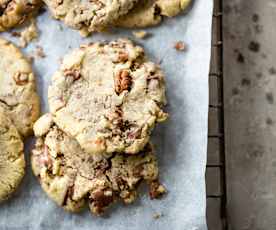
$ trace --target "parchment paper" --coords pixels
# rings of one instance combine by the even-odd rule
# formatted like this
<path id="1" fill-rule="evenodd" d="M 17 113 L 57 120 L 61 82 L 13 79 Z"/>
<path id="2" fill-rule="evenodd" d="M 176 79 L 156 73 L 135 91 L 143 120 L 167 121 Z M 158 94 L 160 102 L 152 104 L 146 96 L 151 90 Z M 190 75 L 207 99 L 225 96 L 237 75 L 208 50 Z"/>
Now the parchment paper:
<path id="1" fill-rule="evenodd" d="M 41 97 L 43 113 L 48 111 L 47 96 L 47 90 L 52 75 L 59 65 L 59 59 L 73 48 L 77 47 L 82 43 L 99 40 L 109 40 L 120 37 L 130 37 L 145 47 L 146 52 L 154 62 L 162 61 L 161 65 L 167 76 L 167 87 L 168 105 L 166 110 L 170 113 L 170 120 L 155 130 L 153 140 L 156 145 L 160 166 L 161 180 L 168 189 L 169 193 L 161 200 L 150 200 L 145 189 L 141 189 L 141 196 L 135 204 L 126 206 L 119 204 L 115 205 L 105 216 L 100 218 L 91 215 L 87 209 L 79 214 L 71 214 L 56 206 L 41 189 L 37 179 L 32 175 L 29 159 L 29 153 L 33 140 L 26 143 L 26 156 L 28 163 L 27 174 L 20 188 L 12 199 L 0 205 L 0 230 L 37 230 L 53 230 L 57 229 L 66 230 L 86 229 L 103 230 L 200 230 L 206 229 L 205 212 L 206 203 L 205 194 L 205 171 L 207 144 L 208 85 L 208 78 L 211 43 L 212 0 L 195 0 L 193 6 L 187 13 L 173 19 L 166 20 L 162 25 L 155 28 L 147 29 L 153 35 L 146 40 L 138 40 L 133 37 L 130 30 L 116 30 L 111 34 L 98 34 L 86 39 L 81 38 L 79 33 L 50 18 L 47 12 L 38 17 L 38 27 L 40 31 L 39 41 L 28 46 L 24 51 L 27 55 L 33 53 L 36 45 L 42 46 L 46 54 L 46 58 L 35 59 L 34 67 L 38 80 L 38 86 Z M 177 52 L 173 47 L 178 40 L 184 41 L 188 48 L 186 52 Z M 154 218 L 154 214 L 163 214 L 158 220 Z M 4 34 L 5 36 L 18 43 L 17 39 Z"/>

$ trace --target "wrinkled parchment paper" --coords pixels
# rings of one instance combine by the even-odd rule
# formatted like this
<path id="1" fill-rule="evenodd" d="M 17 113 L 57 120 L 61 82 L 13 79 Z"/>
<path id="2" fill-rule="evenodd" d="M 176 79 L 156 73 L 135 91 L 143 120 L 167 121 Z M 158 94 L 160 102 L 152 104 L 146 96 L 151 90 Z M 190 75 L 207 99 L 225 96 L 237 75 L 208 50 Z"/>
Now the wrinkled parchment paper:
<path id="1" fill-rule="evenodd" d="M 161 180 L 168 189 L 169 193 L 161 200 L 150 201 L 145 188 L 141 188 L 140 198 L 132 205 L 117 204 L 103 217 L 91 216 L 87 209 L 79 214 L 71 214 L 56 206 L 46 195 L 42 190 L 37 180 L 33 175 L 30 168 L 29 151 L 34 141 L 30 140 L 26 143 L 26 156 L 28 163 L 27 174 L 20 188 L 12 199 L 0 205 L 0 230 L 54 230 L 58 229 L 65 230 L 91 229 L 98 230 L 206 230 L 205 211 L 206 206 L 205 191 L 205 172 L 207 141 L 208 82 L 211 38 L 212 0 L 195 0 L 193 6 L 187 13 L 173 19 L 166 20 L 161 26 L 146 30 L 153 35 L 145 40 L 134 39 L 131 30 L 116 30 L 108 34 L 98 34 L 86 39 L 81 38 L 79 33 L 50 18 L 47 11 L 38 17 L 38 27 L 40 31 L 40 36 L 38 41 L 30 45 L 23 51 L 27 54 L 32 54 L 37 45 L 42 46 L 47 57 L 34 60 L 34 68 L 38 79 L 37 83 L 42 102 L 42 112 L 48 111 L 47 96 L 47 90 L 52 75 L 59 65 L 59 59 L 72 49 L 77 47 L 82 43 L 99 40 L 109 40 L 120 37 L 129 37 L 145 47 L 147 53 L 153 61 L 160 62 L 167 77 L 167 89 L 168 103 L 167 110 L 170 114 L 169 121 L 161 125 L 155 130 L 153 140 L 156 145 L 160 166 Z M 176 51 L 173 47 L 177 41 L 184 41 L 187 46 L 187 52 Z M 5 36 L 18 43 L 17 39 L 4 34 Z M 157 214 L 162 214 L 158 220 L 153 217 Z"/>

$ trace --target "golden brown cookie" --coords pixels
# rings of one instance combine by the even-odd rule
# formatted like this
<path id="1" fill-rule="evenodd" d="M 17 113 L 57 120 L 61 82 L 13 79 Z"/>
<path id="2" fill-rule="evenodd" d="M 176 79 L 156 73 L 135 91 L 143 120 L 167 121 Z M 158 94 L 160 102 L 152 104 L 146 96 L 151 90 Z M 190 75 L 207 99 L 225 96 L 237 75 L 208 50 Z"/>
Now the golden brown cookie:
<path id="1" fill-rule="evenodd" d="M 25 163 L 23 149 L 23 143 L 15 127 L 7 115 L 0 106 L 0 202 L 1 202 L 9 198 L 10 196 L 16 189 L 20 183 L 25 173 Z"/>
<path id="2" fill-rule="evenodd" d="M 108 25 L 117 19 L 121 15 L 125 14 L 132 8 L 134 4 L 138 0 L 94 0 L 90 1 L 74 0 L 43 0 L 46 4 L 55 18 L 64 21 L 65 24 L 71 27 L 79 30 L 85 35 L 95 31 L 102 30 L 102 28 Z"/>
<path id="3" fill-rule="evenodd" d="M 122 16 L 113 24 L 117 26 L 130 28 L 151 26 L 159 24 L 162 20 L 163 17 L 172 17 L 177 15 L 186 9 L 190 4 L 192 0 L 142 0 L 126 15 Z"/>
<path id="4" fill-rule="evenodd" d="M 35 77 L 30 64 L 18 48 L 8 41 L 0 38 L 0 107 L 4 108 L 6 112 L 18 130 L 21 135 L 25 137 L 32 134 L 33 123 L 35 122 L 39 115 L 40 108 L 39 103 L 39 97 L 36 91 Z"/>
<path id="5" fill-rule="evenodd" d="M 107 43 L 96 43 L 83 46 L 65 57 L 62 65 L 52 78 L 52 84 L 49 88 L 48 94 L 50 110 L 58 127 L 76 139 L 87 153 L 122 152 L 129 154 L 136 154 L 148 143 L 151 132 L 157 122 L 161 122 L 167 119 L 167 114 L 162 109 L 166 102 L 165 93 L 165 84 L 164 75 L 159 66 L 147 60 L 142 48 L 125 39 L 123 39 Z"/>
<path id="6" fill-rule="evenodd" d="M 42 0 L 0 0 L 0 32 L 5 31 L 9 29 L 22 24 L 26 19 L 30 18 L 35 14 L 42 4 Z"/>
<path id="7" fill-rule="evenodd" d="M 91 212 L 97 215 L 103 213 L 107 207 L 118 200 L 122 200 L 126 204 L 133 202 L 136 198 L 138 185 L 143 181 L 149 182 L 150 188 L 150 192 L 151 198 L 157 198 L 165 192 L 164 188 L 158 181 L 158 168 L 156 158 L 151 145 L 149 143 L 138 155 L 127 155 L 115 153 L 93 154 L 89 154 L 83 151 L 77 141 L 73 138 L 67 135 L 55 125 L 50 114 L 46 114 L 37 121 L 34 127 L 34 131 L 37 138 L 36 145 L 32 153 L 31 161 L 34 174 L 38 177 L 42 187 L 49 197 L 66 210 L 74 212 L 79 211 L 88 202 Z"/>

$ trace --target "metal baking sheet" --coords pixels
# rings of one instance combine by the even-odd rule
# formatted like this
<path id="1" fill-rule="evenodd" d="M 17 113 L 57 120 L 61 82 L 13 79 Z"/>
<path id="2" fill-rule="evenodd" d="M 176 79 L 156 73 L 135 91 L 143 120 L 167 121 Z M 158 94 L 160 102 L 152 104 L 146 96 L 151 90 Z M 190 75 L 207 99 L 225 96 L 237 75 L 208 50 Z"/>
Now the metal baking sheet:
<path id="1" fill-rule="evenodd" d="M 0 205 L 0 230 L 30 229 L 35 230 L 62 229 L 133 230 L 160 230 L 164 229 L 185 230 L 207 230 L 205 214 L 206 207 L 205 180 L 205 175 L 207 143 L 208 89 L 208 79 L 211 44 L 211 28 L 213 4 L 212 0 L 195 0 L 192 7 L 184 14 L 172 19 L 168 19 L 160 26 L 148 29 L 147 30 L 152 36 L 145 40 L 135 39 L 132 34 L 132 30 L 120 29 L 113 30 L 112 33 L 96 34 L 88 38 L 83 38 L 75 31 L 52 19 L 47 12 L 39 16 L 37 20 L 40 35 L 38 41 L 29 45 L 24 51 L 27 55 L 35 52 L 36 45 L 42 47 L 47 57 L 35 59 L 34 64 L 43 112 L 48 112 L 47 95 L 47 89 L 53 74 L 59 66 L 60 60 L 64 55 L 83 43 L 101 40 L 110 40 L 121 37 L 129 37 L 144 47 L 151 60 L 159 62 L 167 77 L 167 89 L 168 105 L 166 109 L 170 114 L 169 121 L 159 126 L 154 132 L 153 140 L 156 146 L 160 167 L 161 180 L 168 189 L 168 193 L 163 199 L 151 201 L 147 195 L 146 190 L 142 188 L 140 198 L 132 205 L 115 204 L 104 217 L 96 217 L 91 215 L 87 209 L 79 214 L 68 213 L 51 201 L 42 190 L 38 182 L 31 172 L 29 158 L 29 153 L 33 143 L 31 139 L 26 142 L 27 174 L 20 188 L 12 199 Z M 177 41 L 183 41 L 187 46 L 187 52 L 176 51 L 173 47 Z M 18 44 L 18 39 L 7 34 L 0 34 Z M 162 214 L 158 220 L 154 218 L 154 214 Z"/>

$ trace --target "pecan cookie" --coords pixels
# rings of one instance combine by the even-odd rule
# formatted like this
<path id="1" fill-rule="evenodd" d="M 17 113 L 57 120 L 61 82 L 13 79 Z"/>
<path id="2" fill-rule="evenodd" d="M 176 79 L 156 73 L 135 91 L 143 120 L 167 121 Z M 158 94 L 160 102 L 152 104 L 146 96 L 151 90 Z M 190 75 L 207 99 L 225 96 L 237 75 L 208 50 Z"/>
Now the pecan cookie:
<path id="1" fill-rule="evenodd" d="M 5 31 L 21 24 L 27 19 L 33 16 L 37 11 L 42 4 L 42 0 L 0 0 L 0 32 Z"/>
<path id="2" fill-rule="evenodd" d="M 138 153 L 148 143 L 150 134 L 156 123 L 166 120 L 167 114 L 161 110 L 166 101 L 165 96 L 165 87 L 164 76 L 159 67 L 153 63 L 148 61 L 144 54 L 144 50 L 140 47 L 134 45 L 131 41 L 122 39 L 108 43 L 97 43 L 86 45 L 75 51 L 64 58 L 63 63 L 59 71 L 55 73 L 52 79 L 52 84 L 49 88 L 48 94 L 50 109 L 56 123 L 63 131 L 77 139 L 83 149 L 88 153 L 121 152 L 132 154 Z"/>
<path id="3" fill-rule="evenodd" d="M 43 0 L 49 8 L 55 18 L 58 19 L 63 20 L 65 24 L 73 28 L 80 30 L 83 34 L 87 34 L 94 31 L 103 30 L 101 29 L 116 20 L 120 15 L 126 14 L 132 7 L 137 0 L 92 0 L 88 1 L 76 0 Z"/>
<path id="4" fill-rule="evenodd" d="M 23 149 L 23 143 L 15 127 L 2 108 L 0 106 L 0 202 L 1 202 L 9 198 L 9 197 L 16 189 L 20 183 L 25 173 L 25 163 Z"/>
<path id="5" fill-rule="evenodd" d="M 131 203 L 135 200 L 137 193 L 137 188 L 141 181 L 146 180 L 150 186 L 150 194 L 151 198 L 157 198 L 165 192 L 165 188 L 158 182 L 158 168 L 156 158 L 149 143 L 142 152 L 136 155 L 126 155 L 113 153 L 97 154 L 88 154 L 83 151 L 77 141 L 60 130 L 54 123 L 50 114 L 46 114 L 39 119 L 35 124 L 34 131 L 37 138 L 35 147 L 32 152 L 31 161 L 34 174 L 38 177 L 42 187 L 49 197 L 55 201 L 58 205 L 63 207 L 65 210 L 75 212 L 81 210 L 88 202 L 91 212 L 97 215 L 103 213 L 108 206 L 116 201 L 121 200 L 125 203 Z"/>
<path id="6" fill-rule="evenodd" d="M 4 108 L 6 112 L 18 130 L 21 135 L 25 137 L 32 133 L 32 128 L 33 124 L 39 115 L 39 97 L 36 92 L 35 77 L 32 71 L 31 66 L 27 60 L 23 55 L 18 48 L 17 48 L 11 43 L 5 40 L 0 38 L 0 107 Z"/>
<path id="7" fill-rule="evenodd" d="M 190 4 L 192 0 L 142 0 L 126 15 L 119 18 L 114 24 L 114 25 L 118 26 L 131 28 L 136 27 L 144 27 L 156 25 L 161 22 L 163 17 L 172 17 L 177 15 L 181 12 L 185 10 Z"/>

